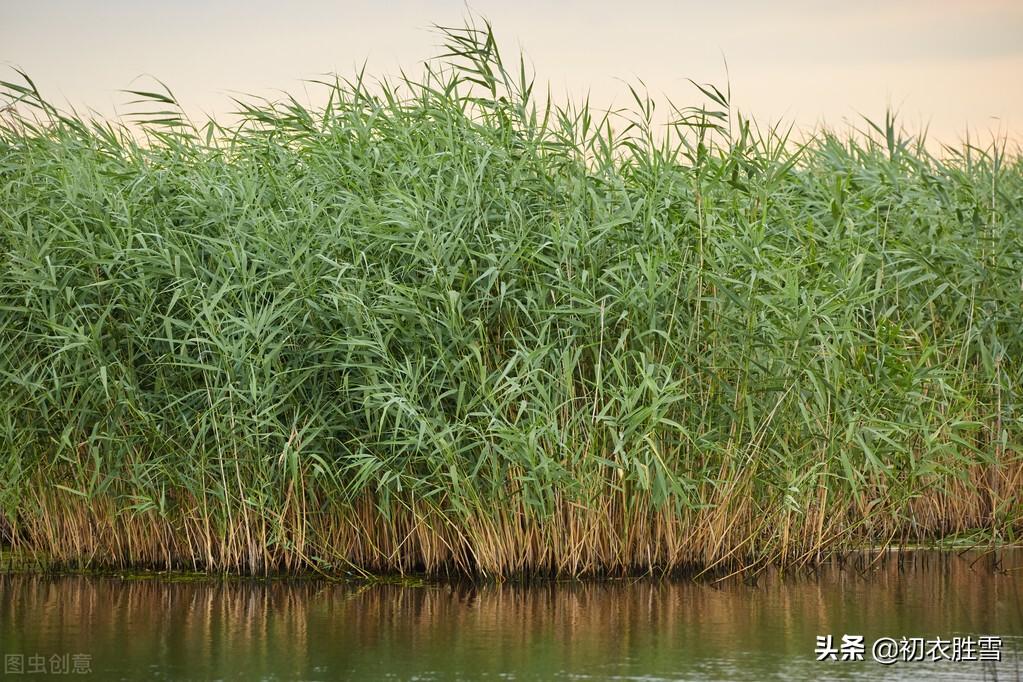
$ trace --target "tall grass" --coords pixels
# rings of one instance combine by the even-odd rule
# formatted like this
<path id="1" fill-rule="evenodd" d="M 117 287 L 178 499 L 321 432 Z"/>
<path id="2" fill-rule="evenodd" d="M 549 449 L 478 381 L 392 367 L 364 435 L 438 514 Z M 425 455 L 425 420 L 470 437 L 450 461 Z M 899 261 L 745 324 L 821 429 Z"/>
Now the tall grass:
<path id="1" fill-rule="evenodd" d="M 1023 160 L 998 147 L 950 149 L 938 160 L 888 120 L 857 140 L 824 132 L 798 146 L 781 130 L 764 131 L 729 110 L 727 93 L 701 85 L 708 106 L 676 109 L 665 133 L 655 125 L 654 102 L 637 90 L 632 111 L 608 113 L 538 98 L 524 66 L 504 63 L 489 27 L 444 29 L 447 52 L 416 78 L 370 85 L 363 76 L 323 83 L 330 98 L 321 109 L 292 100 L 242 102 L 240 122 L 197 127 L 183 117 L 170 93 L 137 92 L 151 112 L 138 128 L 94 121 L 56 110 L 29 81 L 1 85 L 9 105 L 0 132 L 0 531 L 8 543 L 58 562 L 184 566 L 220 571 L 446 571 L 493 575 L 693 570 L 807 564 L 841 547 L 908 543 L 982 529 L 989 539 L 1013 542 L 1023 527 L 1020 390 L 1023 385 Z"/>

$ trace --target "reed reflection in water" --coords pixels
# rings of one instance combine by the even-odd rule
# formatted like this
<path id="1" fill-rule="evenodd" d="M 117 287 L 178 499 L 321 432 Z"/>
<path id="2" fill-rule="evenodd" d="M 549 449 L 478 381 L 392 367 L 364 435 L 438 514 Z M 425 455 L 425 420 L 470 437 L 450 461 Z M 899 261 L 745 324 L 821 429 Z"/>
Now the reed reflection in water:
<path id="1" fill-rule="evenodd" d="M 195 582 L 85 577 L 0 576 L 0 655 L 88 653 L 95 678 L 230 679 L 674 679 L 874 679 L 883 673 L 886 679 L 1023 679 L 1018 650 L 1023 629 L 1023 550 L 992 556 L 905 552 L 886 555 L 874 563 L 865 555 L 823 568 L 815 576 L 765 573 L 753 585 L 734 580 L 713 584 L 645 580 L 531 585 L 350 586 L 316 581 L 235 581 Z M 1001 664 L 938 662 L 900 663 L 887 669 L 870 660 L 869 643 L 881 637 L 941 637 L 999 635 L 1003 643 Z M 814 650 L 817 635 L 859 634 L 868 642 L 866 662 L 817 662 Z"/>

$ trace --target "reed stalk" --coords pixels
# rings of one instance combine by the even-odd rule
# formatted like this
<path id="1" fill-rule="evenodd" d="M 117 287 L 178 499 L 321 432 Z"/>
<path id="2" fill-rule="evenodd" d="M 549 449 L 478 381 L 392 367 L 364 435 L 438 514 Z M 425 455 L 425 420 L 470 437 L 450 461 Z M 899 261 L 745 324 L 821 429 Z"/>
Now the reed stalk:
<path id="1" fill-rule="evenodd" d="M 838 549 L 923 542 L 969 532 L 992 542 L 1015 542 L 1023 526 L 1020 388 L 1023 384 L 1023 160 L 999 146 L 948 148 L 941 159 L 899 130 L 893 117 L 852 139 L 824 130 L 800 145 L 781 129 L 762 130 L 730 109 L 727 92 L 700 85 L 706 106 L 672 109 L 672 124 L 659 131 L 653 101 L 637 90 L 632 111 L 603 112 L 538 97 L 523 62 L 506 65 L 489 28 L 444 29 L 447 51 L 416 78 L 370 85 L 363 75 L 324 83 L 327 105 L 312 109 L 294 99 L 240 102 L 240 121 L 196 126 L 183 116 L 170 92 L 137 92 L 147 114 L 131 124 L 101 123 L 57 110 L 30 81 L 0 84 L 6 105 L 0 147 L 0 541 L 61 564 L 166 566 L 215 571 L 429 572 L 501 576 L 693 571 L 810 564 Z"/>

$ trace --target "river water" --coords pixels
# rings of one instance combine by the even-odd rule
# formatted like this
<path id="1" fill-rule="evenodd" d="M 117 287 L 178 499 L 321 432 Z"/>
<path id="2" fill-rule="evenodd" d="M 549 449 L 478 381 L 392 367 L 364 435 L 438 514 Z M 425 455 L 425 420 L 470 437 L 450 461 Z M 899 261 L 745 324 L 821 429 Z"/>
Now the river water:
<path id="1" fill-rule="evenodd" d="M 672 680 L 1023 679 L 1023 549 L 997 553 L 943 554 L 921 551 L 856 556 L 824 567 L 812 575 L 763 572 L 754 582 L 731 579 L 716 583 L 643 579 L 575 583 L 509 584 L 352 585 L 310 580 L 254 580 L 176 581 L 165 578 L 0 575 L 0 651 L 5 666 L 0 680 L 67 676 L 97 679 L 238 680 Z"/>

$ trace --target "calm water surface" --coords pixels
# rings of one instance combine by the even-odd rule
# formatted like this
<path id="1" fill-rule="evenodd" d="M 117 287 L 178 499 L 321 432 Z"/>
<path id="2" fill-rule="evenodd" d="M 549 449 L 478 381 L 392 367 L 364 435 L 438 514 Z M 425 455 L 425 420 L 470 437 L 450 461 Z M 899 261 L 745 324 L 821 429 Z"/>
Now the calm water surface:
<path id="1" fill-rule="evenodd" d="M 990 555 L 902 552 L 872 564 L 864 556 L 825 568 L 812 576 L 763 573 L 754 585 L 735 581 L 712 584 L 647 580 L 533 585 L 354 586 L 310 581 L 167 582 L 161 580 L 0 575 L 0 650 L 5 666 L 1 680 L 25 678 L 319 680 L 349 679 L 424 680 L 670 680 L 1023 679 L 1023 550 Z M 871 646 L 878 639 L 979 637 L 1000 636 L 1002 662 L 902 661 L 886 667 L 871 659 Z M 817 637 L 829 635 L 838 649 L 844 635 L 863 635 L 865 661 L 817 661 Z"/>

